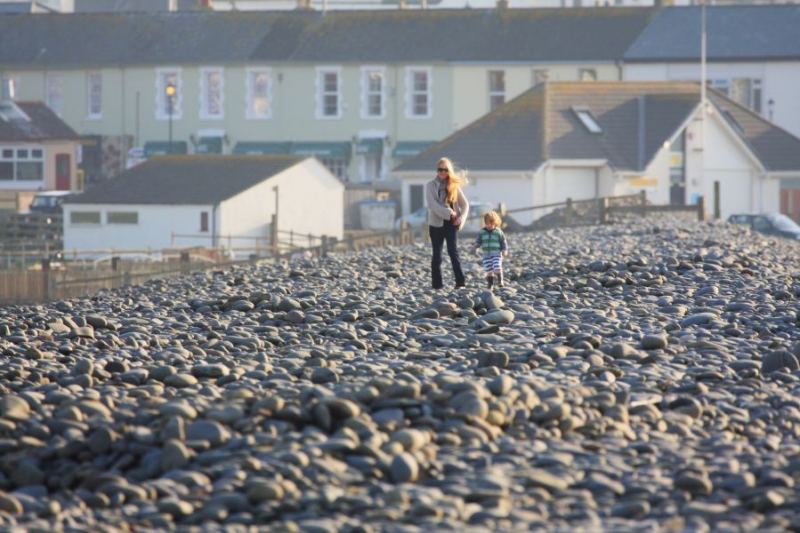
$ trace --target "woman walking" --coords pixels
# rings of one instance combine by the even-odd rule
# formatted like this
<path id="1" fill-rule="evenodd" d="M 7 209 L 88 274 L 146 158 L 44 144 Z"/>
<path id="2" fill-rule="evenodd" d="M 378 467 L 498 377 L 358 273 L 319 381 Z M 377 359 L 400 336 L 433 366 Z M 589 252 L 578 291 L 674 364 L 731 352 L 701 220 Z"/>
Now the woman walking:
<path id="1" fill-rule="evenodd" d="M 428 210 L 429 233 L 433 249 L 431 265 L 432 285 L 433 289 L 441 289 L 443 286 L 441 270 L 442 252 L 443 243 L 446 243 L 454 274 L 456 288 L 465 287 L 465 279 L 461 266 L 457 246 L 457 231 L 462 228 L 467 218 L 469 210 L 469 204 L 462 190 L 462 186 L 466 183 L 463 171 L 457 174 L 454 170 L 452 162 L 447 158 L 442 158 L 437 162 L 436 177 L 426 185 L 426 195 Z"/>

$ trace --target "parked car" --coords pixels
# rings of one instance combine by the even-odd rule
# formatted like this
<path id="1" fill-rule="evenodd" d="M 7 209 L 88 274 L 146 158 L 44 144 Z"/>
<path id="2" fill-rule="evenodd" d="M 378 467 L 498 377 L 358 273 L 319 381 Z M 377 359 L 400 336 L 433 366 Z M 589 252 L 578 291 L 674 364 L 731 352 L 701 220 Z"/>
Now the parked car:
<path id="1" fill-rule="evenodd" d="M 770 214 L 733 214 L 728 218 L 728 222 L 746 226 L 761 233 L 795 239 L 800 239 L 800 226 L 787 216 L 783 214 L 772 213 Z"/>
<path id="2" fill-rule="evenodd" d="M 470 210 L 468 219 L 463 228 L 462 231 L 469 233 L 475 233 L 479 232 L 482 226 L 482 215 L 487 212 L 495 209 L 495 206 L 484 202 L 470 201 Z M 427 225 L 427 207 L 422 207 L 416 211 L 400 217 L 395 222 L 395 228 L 400 229 L 402 222 L 406 221 L 412 229 L 417 229 Z"/>
<path id="3" fill-rule="evenodd" d="M 61 203 L 67 198 L 73 194 L 69 191 L 43 191 L 36 193 L 28 209 L 32 213 L 61 213 Z"/>

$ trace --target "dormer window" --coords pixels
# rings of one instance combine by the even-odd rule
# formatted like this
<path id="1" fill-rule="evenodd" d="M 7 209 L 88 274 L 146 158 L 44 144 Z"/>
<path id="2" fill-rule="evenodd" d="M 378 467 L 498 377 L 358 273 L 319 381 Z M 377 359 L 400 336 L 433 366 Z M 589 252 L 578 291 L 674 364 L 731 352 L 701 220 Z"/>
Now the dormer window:
<path id="1" fill-rule="evenodd" d="M 572 110 L 585 128 L 591 133 L 597 134 L 601 134 L 603 131 L 593 114 L 586 108 L 573 107 Z"/>

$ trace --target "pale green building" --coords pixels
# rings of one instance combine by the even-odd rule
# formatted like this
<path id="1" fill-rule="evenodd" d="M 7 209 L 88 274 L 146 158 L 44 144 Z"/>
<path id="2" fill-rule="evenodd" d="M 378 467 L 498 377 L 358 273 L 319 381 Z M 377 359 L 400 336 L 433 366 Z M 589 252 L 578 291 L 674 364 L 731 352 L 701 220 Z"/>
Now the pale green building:
<path id="1" fill-rule="evenodd" d="M 0 17 L 0 73 L 5 91 L 21 101 L 43 100 L 84 139 L 81 164 L 88 184 L 115 175 L 135 160 L 158 153 L 277 153 L 314 154 L 342 180 L 390 189 L 391 168 L 543 80 L 621 80 L 620 59 L 654 14 L 654 9 L 620 8 L 584 9 L 487 9 L 364 11 L 203 12 L 132 14 L 10 15 Z"/>

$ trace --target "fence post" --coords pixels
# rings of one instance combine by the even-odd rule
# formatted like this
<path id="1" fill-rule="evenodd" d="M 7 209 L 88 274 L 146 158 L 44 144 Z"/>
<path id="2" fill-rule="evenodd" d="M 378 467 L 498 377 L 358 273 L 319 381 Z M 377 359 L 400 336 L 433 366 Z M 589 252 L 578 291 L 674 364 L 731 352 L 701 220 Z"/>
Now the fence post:
<path id="1" fill-rule="evenodd" d="M 50 285 L 50 271 L 51 273 L 50 264 L 50 258 L 45 258 L 41 260 L 42 281 L 43 285 L 43 296 L 45 301 L 49 301 L 51 296 Z"/>
<path id="2" fill-rule="evenodd" d="M 119 256 L 113 256 L 111 259 L 111 267 L 112 271 L 116 272 L 119 268 L 120 258 Z"/>
<path id="3" fill-rule="evenodd" d="M 698 199 L 697 206 L 697 211 L 698 221 L 705 221 L 705 198 L 702 194 Z"/>
<path id="4" fill-rule="evenodd" d="M 602 224 L 607 224 L 608 210 L 608 205 L 609 201 L 607 197 L 602 197 L 598 199 L 598 203 L 599 223 Z"/>
<path id="5" fill-rule="evenodd" d="M 320 256 L 324 258 L 325 257 L 327 257 L 328 251 L 328 238 L 326 235 L 322 235 L 321 237 L 320 252 Z"/>
<path id="6" fill-rule="evenodd" d="M 190 256 L 188 251 L 180 251 L 180 270 L 182 274 L 188 273 L 189 269 Z"/>
<path id="7" fill-rule="evenodd" d="M 571 222 L 572 217 L 573 203 L 572 199 L 568 197 L 566 200 L 565 215 L 565 223 L 567 223 Z"/>
<path id="8" fill-rule="evenodd" d="M 721 207 L 720 200 L 721 202 L 720 193 L 720 181 L 716 180 L 718 181 L 714 181 L 714 187 L 713 191 L 714 197 L 713 196 L 714 214 L 714 218 L 718 221 L 721 217 Z"/>
<path id="9" fill-rule="evenodd" d="M 351 251 L 355 251 L 355 243 L 354 239 L 353 234 L 349 234 L 347 237 L 348 245 L 348 250 Z"/>
<path id="10" fill-rule="evenodd" d="M 278 244 L 277 221 L 277 217 L 274 213 L 272 216 L 271 214 L 270 231 L 270 241 L 272 249 L 272 253 L 276 255 L 278 250 Z"/>
<path id="11" fill-rule="evenodd" d="M 646 192 L 643 188 L 639 193 L 639 194 L 640 216 L 645 217 L 647 213 L 646 206 Z"/>

